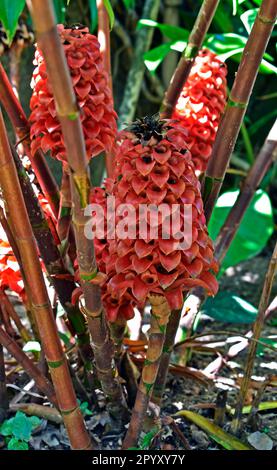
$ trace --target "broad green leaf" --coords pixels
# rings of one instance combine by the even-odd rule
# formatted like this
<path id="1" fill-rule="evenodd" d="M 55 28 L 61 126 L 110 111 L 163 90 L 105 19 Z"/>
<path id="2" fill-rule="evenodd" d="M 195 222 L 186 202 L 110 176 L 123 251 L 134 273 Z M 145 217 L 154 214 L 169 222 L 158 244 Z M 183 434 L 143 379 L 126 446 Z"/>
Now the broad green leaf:
<path id="1" fill-rule="evenodd" d="M 79 406 L 81 411 L 84 416 L 89 416 L 93 415 L 93 414 L 88 407 L 89 407 L 89 406 L 88 402 L 79 402 Z"/>
<path id="2" fill-rule="evenodd" d="M 164 59 L 170 51 L 170 50 L 174 50 L 180 52 L 184 50 L 186 46 L 186 42 L 182 41 L 172 41 L 161 45 L 149 51 L 144 54 L 144 61 L 146 66 L 150 72 L 154 72 Z"/>
<path id="3" fill-rule="evenodd" d="M 139 20 L 137 28 L 140 29 L 145 26 L 158 28 L 162 33 L 170 39 L 177 41 L 182 40 L 187 41 L 189 35 L 189 31 L 185 29 L 175 26 L 166 24 L 162 24 L 152 20 L 148 19 L 142 19 L 140 20 Z"/>
<path id="4" fill-rule="evenodd" d="M 241 15 L 240 18 L 244 25 L 249 35 L 250 33 L 254 23 L 259 9 L 257 8 L 253 9 L 248 10 Z"/>
<path id="5" fill-rule="evenodd" d="M 208 298 L 203 306 L 201 310 L 202 312 L 218 321 L 230 323 L 234 323 L 238 324 L 240 323 L 251 324 L 255 321 L 258 310 L 254 306 L 243 299 L 239 297 L 234 294 L 227 292 L 219 292 L 215 298 Z"/>
<path id="6" fill-rule="evenodd" d="M 223 54 L 229 51 L 232 51 L 237 49 L 244 48 L 247 41 L 247 37 L 233 33 L 228 33 L 224 34 L 217 34 L 209 35 L 207 40 L 205 41 L 205 45 L 212 50 L 217 54 Z"/>
<path id="7" fill-rule="evenodd" d="M 262 190 L 258 190 L 255 194 L 241 222 L 238 230 L 223 261 L 222 266 L 223 271 L 229 267 L 256 256 L 266 245 L 269 238 L 272 234 L 274 229 L 273 212 L 271 203 L 267 193 Z M 209 224 L 209 232 L 212 239 L 215 240 L 221 228 L 236 200 L 240 190 L 234 190 L 223 193 L 218 199 Z"/>
<path id="8" fill-rule="evenodd" d="M 115 18 L 113 9 L 111 5 L 110 0 L 104 0 L 104 5 L 107 11 L 109 17 L 110 25 L 110 29 L 112 29 L 114 25 Z"/>
<path id="9" fill-rule="evenodd" d="M 167 42 L 167 43 L 161 45 L 145 53 L 143 57 L 144 58 L 145 66 L 152 72 L 154 72 L 161 63 L 165 57 L 166 57 L 170 50 L 170 46 L 174 43 Z"/>
<path id="10" fill-rule="evenodd" d="M 175 416 L 181 416 L 195 424 L 203 430 L 216 442 L 223 447 L 228 450 L 252 450 L 252 448 L 241 441 L 237 438 L 229 434 L 215 424 L 210 420 L 194 412 L 186 410 L 177 412 Z"/>
<path id="11" fill-rule="evenodd" d="M 12 427 L 12 423 L 14 418 L 10 418 L 10 419 L 4 421 L 0 427 L 0 434 L 2 434 L 4 436 L 11 436 L 13 434 Z"/>
<path id="12" fill-rule="evenodd" d="M 237 13 L 238 1 L 239 0 L 232 0 L 233 8 L 233 10 L 232 13 L 234 17 Z"/>
<path id="13" fill-rule="evenodd" d="M 262 344 L 260 343 L 258 344 L 256 354 L 259 356 L 263 356 L 265 351 L 267 348 L 266 344 L 267 345 L 269 345 L 271 347 L 276 349 L 276 354 L 277 352 L 277 339 L 276 337 L 274 338 L 263 338 L 262 342 L 264 343 Z"/>
<path id="14" fill-rule="evenodd" d="M 28 418 L 31 423 L 32 427 L 33 430 L 38 427 L 41 423 L 41 419 L 36 416 L 31 416 Z"/>
<path id="15" fill-rule="evenodd" d="M 69 335 L 68 335 L 64 333 L 59 331 L 58 334 L 61 340 L 64 342 L 65 346 L 70 347 L 71 344 Z"/>
<path id="16" fill-rule="evenodd" d="M 264 411 L 272 409 L 277 409 L 277 401 L 270 401 L 266 402 L 261 402 L 258 407 L 259 411 Z M 253 405 L 248 405 L 243 407 L 242 412 L 244 414 L 249 414 L 251 410 L 252 406 Z M 235 408 L 231 408 L 230 410 L 230 414 L 233 415 L 235 414 Z"/>
<path id="17" fill-rule="evenodd" d="M 152 440 L 153 440 L 157 433 L 158 431 L 159 433 L 159 428 L 156 426 L 144 436 L 140 447 L 141 450 L 145 450 L 149 448 L 151 444 Z"/>
<path id="18" fill-rule="evenodd" d="M 41 346 L 39 342 L 35 341 L 29 341 L 24 345 L 23 350 L 25 352 L 40 352 L 41 350 Z"/>
<path id="19" fill-rule="evenodd" d="M 25 441 L 29 441 L 31 437 L 32 429 L 33 429 L 32 422 L 23 412 L 19 411 L 17 411 L 12 423 L 12 433 L 15 438 L 21 440 Z"/>
<path id="20" fill-rule="evenodd" d="M 64 23 L 65 21 L 65 17 L 66 9 L 65 5 L 64 0 L 54 0 L 53 2 L 56 15 L 57 22 L 60 24 Z M 67 6 L 68 4 L 70 2 L 67 2 Z"/>
<path id="21" fill-rule="evenodd" d="M 124 6 L 125 4 L 126 9 L 134 9 L 135 7 L 135 0 L 123 0 Z"/>
<path id="22" fill-rule="evenodd" d="M 8 446 L 8 450 L 12 450 L 25 451 L 29 449 L 27 442 L 22 441 L 16 438 L 11 438 L 9 442 L 7 448 Z"/>
<path id="23" fill-rule="evenodd" d="M 89 4 L 90 16 L 90 24 L 91 32 L 94 32 L 97 26 L 98 20 L 98 13 L 97 9 L 96 0 L 89 0 Z"/>
<path id="24" fill-rule="evenodd" d="M 19 17 L 22 12 L 25 5 L 25 0 L 0 0 L 0 19 L 6 31 L 9 43 L 11 44 L 15 33 Z"/>

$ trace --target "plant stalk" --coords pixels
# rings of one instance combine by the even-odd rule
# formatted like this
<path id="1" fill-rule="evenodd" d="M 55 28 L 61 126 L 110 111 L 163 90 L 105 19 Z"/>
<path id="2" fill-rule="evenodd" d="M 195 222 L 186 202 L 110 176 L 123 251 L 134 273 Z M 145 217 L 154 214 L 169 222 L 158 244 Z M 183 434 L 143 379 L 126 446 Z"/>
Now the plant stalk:
<path id="1" fill-rule="evenodd" d="M 90 184 L 88 173 L 88 164 L 79 111 L 74 93 L 73 87 L 63 48 L 56 28 L 52 3 L 44 0 L 27 0 L 36 30 L 38 43 L 45 59 L 48 75 L 51 83 L 56 104 L 57 113 L 61 124 L 70 172 L 70 179 L 73 208 L 73 224 L 77 249 L 77 257 L 82 287 L 84 294 L 84 305 L 83 312 L 87 318 L 91 335 L 97 371 L 103 390 L 109 401 L 111 413 L 115 412 L 117 418 L 122 417 L 126 410 L 125 400 L 121 386 L 117 378 L 113 358 L 113 344 L 111 340 L 105 314 L 101 300 L 101 289 L 98 283 L 97 272 L 93 243 L 85 237 L 84 229 L 87 219 L 84 214 L 84 210 L 88 203 Z"/>
<path id="2" fill-rule="evenodd" d="M 58 408 L 58 404 L 54 389 L 50 382 L 43 374 L 40 370 L 26 354 L 22 350 L 18 345 L 4 330 L 0 325 L 0 342 L 3 347 L 15 358 L 18 363 L 31 378 L 35 381 L 36 385 L 40 391 L 44 394 L 53 405 Z"/>
<path id="3" fill-rule="evenodd" d="M 88 330 L 83 316 L 78 307 L 72 305 L 71 299 L 76 286 L 70 275 L 66 270 L 60 253 L 53 236 L 42 211 L 29 179 L 19 158 L 15 150 L 11 148 L 18 175 L 21 188 L 32 229 L 38 246 L 40 254 L 44 263 L 51 282 L 58 296 L 60 302 L 65 311 L 77 337 L 81 355 L 87 369 L 91 369 L 92 353 L 90 346 Z"/>
<path id="4" fill-rule="evenodd" d="M 107 74 L 108 78 L 108 82 L 111 94 L 113 100 L 113 88 L 111 68 L 111 61 L 110 38 L 110 31 L 109 16 L 105 4 L 104 0 L 96 0 L 97 9 L 98 13 L 98 40 L 100 45 L 100 49 L 103 59 L 104 64 L 104 68 Z M 106 172 L 108 177 L 112 177 L 113 171 L 113 152 L 111 151 L 105 155 Z"/>
<path id="5" fill-rule="evenodd" d="M 186 81 L 193 65 L 195 58 L 201 48 L 207 32 L 214 16 L 219 0 L 203 0 L 202 5 L 199 12 L 192 30 L 189 36 L 187 45 L 183 52 L 173 76 L 171 80 L 163 101 L 160 112 L 162 120 L 170 118 Z"/>
<path id="6" fill-rule="evenodd" d="M 249 346 L 248 354 L 243 378 L 239 392 L 238 399 L 231 427 L 232 431 L 235 435 L 239 433 L 242 423 L 242 411 L 245 401 L 250 382 L 256 355 L 257 345 L 258 345 L 257 341 L 259 340 L 264 323 L 266 309 L 269 303 L 272 288 L 277 267 L 277 242 L 270 261 L 267 273 L 265 279 L 261 297 L 260 300 L 257 317 L 254 323 L 252 340 Z"/>
<path id="7" fill-rule="evenodd" d="M 123 449 L 127 449 L 136 446 L 138 442 L 146 415 L 151 395 L 156 378 L 164 345 L 166 328 L 171 313 L 167 302 L 163 296 L 151 294 L 149 298 L 151 306 L 151 318 L 149 334 L 148 348 L 140 382 L 138 388 L 137 396 L 133 410 L 131 419 L 128 430 L 123 443 Z"/>
<path id="8" fill-rule="evenodd" d="M 277 119 L 267 137 L 265 142 L 258 155 L 246 179 L 245 180 L 239 195 L 234 205 L 228 215 L 217 237 L 215 245 L 215 256 L 218 262 L 221 264 L 240 225 L 242 219 L 254 195 L 256 190 L 273 161 L 275 161 L 277 157 Z"/>
<path id="9" fill-rule="evenodd" d="M 2 114 L 0 114 L 0 184 L 12 224 L 27 281 L 32 288 L 32 300 L 34 307 L 34 311 L 43 347 L 54 385 L 60 410 L 63 415 L 64 423 L 68 433 L 72 448 L 77 449 L 88 449 L 92 447 L 91 440 L 86 430 L 82 416 L 76 398 L 65 357 L 63 353 L 54 318 L 53 312 L 51 308 L 32 231 L 21 190 L 6 131 Z"/>
<path id="10" fill-rule="evenodd" d="M 227 104 L 225 111 L 219 125 L 215 141 L 213 147 L 213 151 L 207 169 L 205 182 L 204 201 L 204 206 L 207 223 L 209 221 L 220 190 L 223 182 L 228 164 L 236 142 L 242 121 L 246 111 L 262 58 L 264 53 L 276 20 L 277 10 L 277 3 L 270 0 L 263 0 L 252 29 L 243 52 L 242 57 Z"/>
<path id="11" fill-rule="evenodd" d="M 2 308 L 2 306 L 5 308 L 6 312 L 9 316 L 14 322 L 21 337 L 24 343 L 26 343 L 31 340 L 29 333 L 25 327 L 22 323 L 20 318 L 14 308 L 8 297 L 4 291 L 4 290 L 0 289 L 0 303 Z"/>
<path id="12" fill-rule="evenodd" d="M 161 403 L 165 388 L 168 372 L 170 361 L 171 354 L 174 346 L 175 339 L 180 321 L 181 314 L 181 310 L 176 310 L 171 313 L 166 330 L 164 345 L 160 363 L 157 376 L 153 390 L 151 400 L 159 406 L 161 406 Z"/>

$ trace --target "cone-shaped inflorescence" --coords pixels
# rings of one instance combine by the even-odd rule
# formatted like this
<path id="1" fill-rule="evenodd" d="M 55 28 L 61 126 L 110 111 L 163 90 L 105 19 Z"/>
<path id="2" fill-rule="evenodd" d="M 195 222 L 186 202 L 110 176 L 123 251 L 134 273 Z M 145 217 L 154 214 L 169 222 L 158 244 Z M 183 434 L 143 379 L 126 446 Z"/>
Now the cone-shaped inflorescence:
<path id="1" fill-rule="evenodd" d="M 108 77 L 103 66 L 103 59 L 100 52 L 97 38 L 89 33 L 88 28 L 79 25 L 67 28 L 59 24 L 58 29 L 65 52 L 72 79 L 77 101 L 81 111 L 82 124 L 85 137 L 86 149 L 88 159 L 98 154 L 104 150 L 110 151 L 113 144 L 116 131 L 116 115 L 113 109 L 112 99 L 108 84 Z M 66 162 L 66 153 L 60 124 L 58 119 L 51 87 L 49 82 L 44 59 L 41 53 L 37 48 L 35 55 L 35 68 L 32 81 L 33 94 L 30 104 L 32 112 L 30 118 L 31 126 L 32 150 L 33 154 L 39 147 L 45 152 L 50 150 L 53 157 Z"/>
<path id="2" fill-rule="evenodd" d="M 150 294 L 160 294 L 165 296 L 171 309 L 181 308 L 183 301 L 183 292 L 197 286 L 203 286 L 211 295 L 217 291 L 217 283 L 211 271 L 217 269 L 213 257 L 213 247 L 206 228 L 199 183 L 196 176 L 190 153 L 185 145 L 186 139 L 186 132 L 172 121 L 161 121 L 153 117 L 137 121 L 126 130 L 120 133 L 116 156 L 116 180 L 112 192 L 117 210 L 120 204 L 130 204 L 134 207 L 136 216 L 135 225 L 132 229 L 132 238 L 127 235 L 126 239 L 119 238 L 117 232 L 114 240 L 110 240 L 108 245 L 109 257 L 105 254 L 106 272 L 108 277 L 106 288 L 109 295 L 106 307 L 110 321 L 114 321 L 118 313 L 116 306 L 121 306 L 123 301 L 127 300 L 139 305 L 144 305 Z M 184 204 L 191 205 L 192 215 L 192 245 L 186 249 L 180 249 L 180 243 L 175 237 L 172 229 L 168 239 L 162 236 L 162 216 L 159 217 L 156 235 L 154 240 L 149 233 L 150 224 L 156 224 L 150 214 L 144 216 L 147 221 L 147 232 L 144 239 L 140 238 L 142 215 L 138 213 L 150 205 L 159 206 L 165 203 L 170 209 L 175 204 L 179 205 L 181 216 L 180 229 L 184 231 L 184 225 L 182 209 Z M 125 213 L 116 216 L 116 227 L 124 223 Z M 113 303 L 114 309 L 109 307 L 109 303 Z"/>
<path id="3" fill-rule="evenodd" d="M 227 69 L 226 65 L 217 58 L 215 54 L 207 49 L 202 49 L 196 59 L 189 76 L 177 103 L 172 117 L 179 120 L 182 126 L 188 130 L 187 145 L 189 146 L 193 161 L 197 170 L 202 172 L 206 169 L 209 158 L 212 152 L 212 148 L 220 118 L 224 110 L 226 104 L 227 90 L 227 85 L 226 81 Z"/>

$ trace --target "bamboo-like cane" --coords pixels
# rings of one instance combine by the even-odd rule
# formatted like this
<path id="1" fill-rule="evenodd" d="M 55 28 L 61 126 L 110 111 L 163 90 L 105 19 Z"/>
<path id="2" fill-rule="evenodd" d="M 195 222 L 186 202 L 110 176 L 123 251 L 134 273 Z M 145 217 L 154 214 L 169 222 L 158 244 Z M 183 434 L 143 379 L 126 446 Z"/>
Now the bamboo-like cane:
<path id="1" fill-rule="evenodd" d="M 55 407 L 58 407 L 57 399 L 52 385 L 50 382 L 43 374 L 40 370 L 33 362 L 22 350 L 19 346 L 4 330 L 0 325 L 0 342 L 5 349 L 15 358 L 18 363 L 24 370 L 35 382 L 38 388 L 48 399 Z"/>
<path id="2" fill-rule="evenodd" d="M 10 245 L 18 263 L 23 281 L 26 295 L 24 303 L 29 321 L 35 338 L 39 340 L 39 335 L 32 309 L 31 294 L 31 290 L 26 278 L 22 264 L 20 254 L 10 226 L 4 214 L 4 210 L 0 206 L 0 223 L 5 232 Z"/>
<path id="3" fill-rule="evenodd" d="M 245 180 L 239 195 L 236 201 L 224 223 L 217 237 L 215 247 L 215 256 L 218 262 L 221 264 L 234 237 L 238 229 L 244 214 L 249 205 L 256 190 L 270 166 L 272 162 L 276 160 L 277 156 L 277 119 L 268 135 L 266 140 L 257 157 L 254 164 Z"/>
<path id="4" fill-rule="evenodd" d="M 101 301 L 101 289 L 97 281 L 97 267 L 95 259 L 93 243 L 86 238 L 84 230 L 87 220 L 84 214 L 84 209 L 88 203 L 90 184 L 87 168 L 88 164 L 80 118 L 72 83 L 65 56 L 55 24 L 52 2 L 41 0 L 27 0 L 31 12 L 36 30 L 38 43 L 45 60 L 49 78 L 52 87 L 59 119 L 61 123 L 70 171 L 70 177 L 73 207 L 73 223 L 77 248 L 77 254 L 81 283 L 83 289 L 85 305 L 83 311 L 87 318 L 91 335 L 97 371 L 104 392 L 110 403 L 110 411 L 119 419 L 126 411 L 125 400 L 121 386 L 115 374 L 113 355 L 113 344 L 111 340 L 103 307 Z"/>
<path id="5" fill-rule="evenodd" d="M 9 316 L 14 322 L 21 337 L 24 343 L 25 342 L 26 343 L 31 340 L 29 333 L 25 327 L 22 323 L 20 318 L 14 308 L 8 297 L 4 291 L 4 290 L 0 289 L 0 301 L 1 307 L 3 306 Z"/>
<path id="6" fill-rule="evenodd" d="M 265 313 L 269 303 L 270 296 L 277 267 L 277 242 L 270 261 L 263 288 L 258 310 L 258 314 L 254 324 L 252 340 L 249 346 L 248 354 L 245 367 L 244 375 L 239 392 L 238 399 L 233 420 L 231 424 L 232 433 L 237 434 L 240 430 L 241 426 L 242 410 L 251 378 L 255 359 L 258 341 L 260 337 L 264 322 Z"/>
<path id="7" fill-rule="evenodd" d="M 183 52 L 165 95 L 160 111 L 161 119 L 170 118 L 185 83 L 188 77 L 196 56 L 201 48 L 207 32 L 214 16 L 219 0 L 203 0 L 203 2 L 192 30 L 189 36 L 187 45 Z"/>
<path id="8" fill-rule="evenodd" d="M 151 294 L 149 298 L 151 306 L 151 320 L 149 334 L 148 348 L 146 358 L 142 372 L 135 403 L 132 413 L 131 419 L 127 433 L 123 443 L 123 449 L 127 449 L 136 446 L 142 430 L 143 422 L 145 418 L 154 384 L 156 379 L 164 344 L 166 327 L 170 316 L 170 310 L 167 301 L 163 296 Z"/>
<path id="9" fill-rule="evenodd" d="M 71 212 L 72 206 L 70 184 L 70 179 L 68 171 L 65 164 L 63 166 L 63 170 L 61 186 L 60 191 L 60 203 L 58 219 L 57 224 L 57 230 L 60 240 L 63 241 L 68 239 L 69 230 L 71 222 Z"/>
<path id="10" fill-rule="evenodd" d="M 68 433 L 72 448 L 81 449 L 91 449 L 91 441 L 85 427 L 81 412 L 78 406 L 65 357 L 63 353 L 54 318 L 53 312 L 50 305 L 32 232 L 20 186 L 15 165 L 13 160 L 2 114 L 0 114 L 0 183 L 7 208 L 12 223 L 24 270 L 28 283 L 32 288 L 32 298 L 35 316 L 45 354 L 50 370 L 56 393 L 59 407 L 63 415 L 64 422 Z"/>
<path id="11" fill-rule="evenodd" d="M 126 329 L 127 322 L 125 318 L 118 318 L 116 322 L 112 323 L 110 323 L 110 326 L 111 336 L 114 343 L 115 349 L 115 359 L 117 363 L 120 359 L 123 351 L 122 350 L 124 337 Z"/>
<path id="12" fill-rule="evenodd" d="M 108 80 L 109 86 L 111 93 L 111 97 L 113 97 L 113 89 L 111 69 L 111 62 L 110 39 L 110 33 L 109 16 L 103 0 L 96 0 L 98 15 L 98 39 L 100 46 L 100 51 L 101 51 L 104 63 L 104 68 L 108 76 Z M 113 165 L 113 153 L 112 151 L 108 153 L 107 152 L 105 157 L 107 177 L 112 177 L 114 168 Z"/>
<path id="13" fill-rule="evenodd" d="M 157 376 L 153 390 L 151 400 L 155 403 L 160 406 L 164 392 L 170 361 L 170 359 L 174 344 L 178 328 L 180 322 L 181 310 L 176 310 L 171 313 L 168 324 L 166 329 L 166 333 L 164 345 Z"/>
<path id="14" fill-rule="evenodd" d="M 14 160 L 17 170 L 22 192 L 32 228 L 39 250 L 41 256 L 52 284 L 73 328 L 77 335 L 80 352 L 87 370 L 91 369 L 92 352 L 90 347 L 88 329 L 82 314 L 77 306 L 73 306 L 71 300 L 73 292 L 76 286 L 73 280 L 68 278 L 69 274 L 66 270 L 58 248 L 40 206 L 29 179 L 17 154 L 13 148 L 11 148 Z"/>
<path id="15" fill-rule="evenodd" d="M 247 42 L 243 52 L 242 57 L 227 104 L 225 111 L 219 125 L 215 141 L 213 147 L 213 151 L 207 169 L 206 175 L 204 197 L 204 208 L 207 221 L 209 221 L 212 211 L 224 179 L 225 173 L 229 163 L 248 104 L 262 58 L 276 20 L 277 10 L 277 2 L 270 0 L 263 0 Z"/>
<path id="16" fill-rule="evenodd" d="M 30 150 L 30 129 L 28 121 L 21 105 L 13 91 L 11 84 L 3 67 L 0 63 L 0 101 L 5 109 L 11 121 L 19 141 L 22 141 L 25 151 L 31 162 L 34 171 L 36 175 L 41 188 L 50 205 L 53 212 L 56 217 L 58 216 L 59 204 L 59 189 L 48 166 L 45 158 L 42 152 L 38 150 L 33 157 Z"/>

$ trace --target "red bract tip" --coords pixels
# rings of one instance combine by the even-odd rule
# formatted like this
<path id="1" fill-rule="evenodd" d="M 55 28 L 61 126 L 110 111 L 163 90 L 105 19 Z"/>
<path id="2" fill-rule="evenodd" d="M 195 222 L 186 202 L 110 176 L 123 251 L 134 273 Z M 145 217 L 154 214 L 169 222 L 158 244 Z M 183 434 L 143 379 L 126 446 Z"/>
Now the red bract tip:
<path id="1" fill-rule="evenodd" d="M 97 38 L 89 33 L 87 28 L 80 29 L 66 28 L 62 25 L 58 25 L 58 29 L 65 53 L 70 71 L 77 102 L 80 109 L 80 113 L 85 139 L 87 157 L 89 159 L 103 151 L 111 151 L 116 133 L 116 114 L 113 109 L 112 98 L 108 83 L 108 78 L 103 65 L 103 59 L 99 49 L 99 44 Z M 44 58 L 38 48 L 35 54 L 35 67 L 31 84 L 33 93 L 30 103 L 31 113 L 30 117 L 31 129 L 31 149 L 34 154 L 39 147 L 45 152 L 50 151 L 52 157 L 63 161 L 67 160 L 61 129 L 50 84 L 48 78 Z"/>

